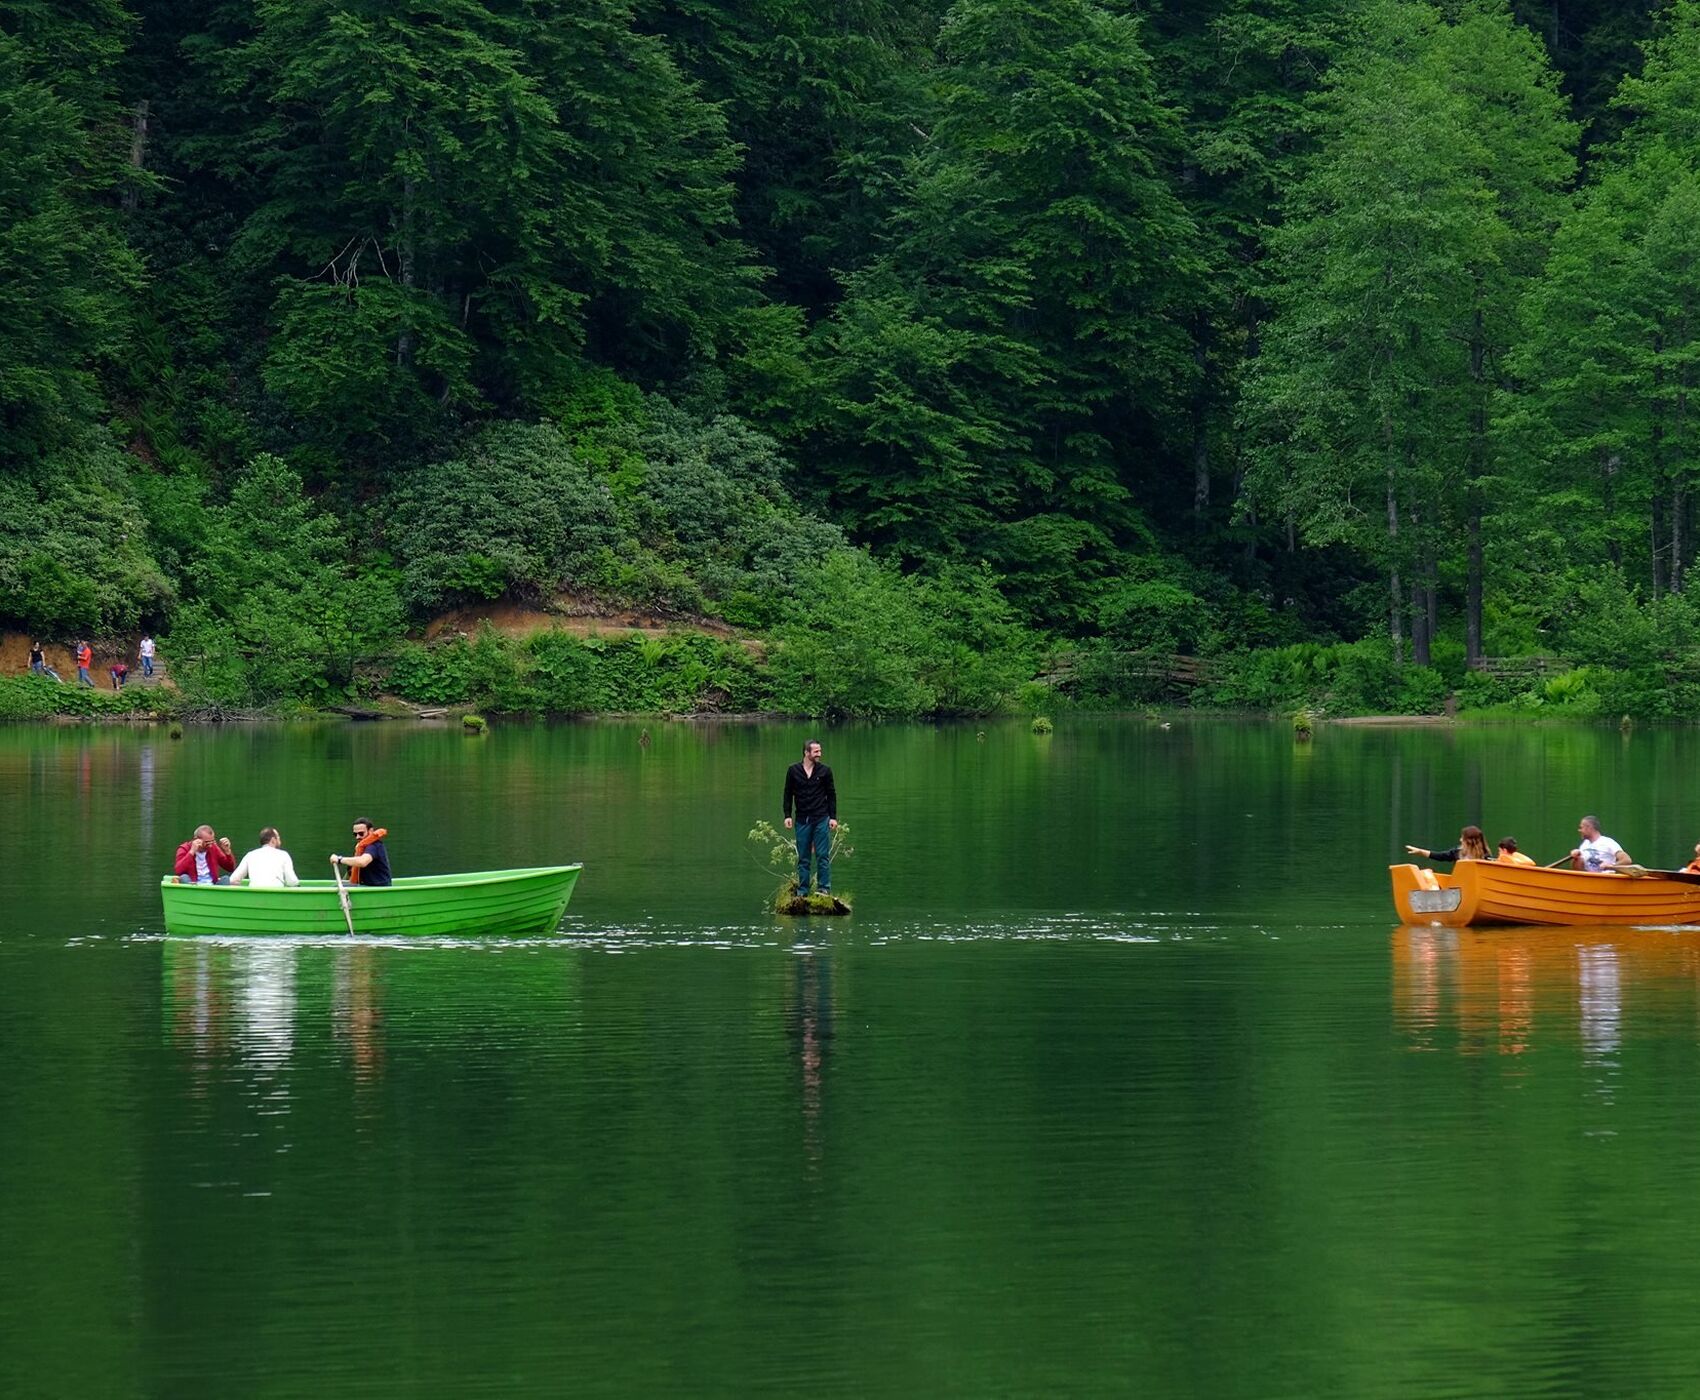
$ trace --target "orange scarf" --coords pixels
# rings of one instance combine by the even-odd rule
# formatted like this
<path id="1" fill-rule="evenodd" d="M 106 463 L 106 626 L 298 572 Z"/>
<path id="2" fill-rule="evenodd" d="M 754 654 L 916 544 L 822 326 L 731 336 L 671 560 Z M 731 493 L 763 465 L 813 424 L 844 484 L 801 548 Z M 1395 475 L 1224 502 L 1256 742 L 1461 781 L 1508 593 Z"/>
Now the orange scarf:
<path id="1" fill-rule="evenodd" d="M 357 840 L 354 852 L 356 856 L 363 854 L 370 845 L 384 840 L 388 833 L 386 828 L 374 828 L 369 830 L 367 835 Z M 359 885 L 361 871 L 359 867 L 351 867 L 351 883 Z"/>

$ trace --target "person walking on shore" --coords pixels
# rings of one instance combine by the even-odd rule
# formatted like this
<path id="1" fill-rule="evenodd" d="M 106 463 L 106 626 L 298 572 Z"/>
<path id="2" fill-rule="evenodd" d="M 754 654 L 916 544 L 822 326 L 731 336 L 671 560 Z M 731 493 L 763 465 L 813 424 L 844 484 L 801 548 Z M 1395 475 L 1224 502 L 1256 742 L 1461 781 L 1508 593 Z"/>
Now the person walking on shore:
<path id="1" fill-rule="evenodd" d="M 790 766 L 786 776 L 782 804 L 785 828 L 794 829 L 798 855 L 798 895 L 807 897 L 810 887 L 812 853 L 817 893 L 827 896 L 831 891 L 831 836 L 838 826 L 835 783 L 832 770 L 821 761 L 822 748 L 819 742 L 811 739 L 804 744 L 802 760 Z"/>
<path id="2" fill-rule="evenodd" d="M 92 647 L 85 641 L 78 641 L 75 645 L 75 653 L 78 669 L 78 683 L 91 688 L 96 688 L 89 671 L 93 661 Z"/>
<path id="3" fill-rule="evenodd" d="M 144 678 L 151 678 L 154 670 L 155 644 L 150 634 L 144 634 L 139 642 L 138 654 L 142 667 Z"/>
<path id="4" fill-rule="evenodd" d="M 55 682 L 62 683 L 62 679 L 54 668 L 47 664 L 43 648 L 39 641 L 33 641 L 30 652 L 30 672 L 34 674 L 48 676 L 52 678 Z"/>

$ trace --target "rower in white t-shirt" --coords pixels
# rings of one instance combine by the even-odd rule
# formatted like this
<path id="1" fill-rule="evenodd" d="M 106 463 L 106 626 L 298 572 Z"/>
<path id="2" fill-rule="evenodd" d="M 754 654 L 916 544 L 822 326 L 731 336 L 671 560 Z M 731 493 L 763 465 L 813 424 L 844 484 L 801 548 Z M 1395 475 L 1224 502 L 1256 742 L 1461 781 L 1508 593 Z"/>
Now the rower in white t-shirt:
<path id="1" fill-rule="evenodd" d="M 281 839 L 277 828 L 267 827 L 260 832 L 261 845 L 246 853 L 231 876 L 231 885 L 247 883 L 255 887 L 273 887 L 296 886 L 300 884 L 289 853 L 281 849 Z"/>
<path id="2" fill-rule="evenodd" d="M 1596 873 L 1610 871 L 1633 863 L 1628 853 L 1613 839 L 1602 834 L 1597 816 L 1588 815 L 1580 819 L 1578 831 L 1582 839 L 1578 847 L 1571 852 L 1572 869 Z"/>

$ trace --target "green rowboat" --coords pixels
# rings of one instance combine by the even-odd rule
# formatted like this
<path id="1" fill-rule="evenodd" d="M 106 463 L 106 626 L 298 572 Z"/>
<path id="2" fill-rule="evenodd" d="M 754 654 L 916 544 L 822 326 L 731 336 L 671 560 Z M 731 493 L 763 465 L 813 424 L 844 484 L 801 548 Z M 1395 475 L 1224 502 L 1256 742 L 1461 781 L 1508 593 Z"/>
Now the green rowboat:
<path id="1" fill-rule="evenodd" d="M 345 886 L 356 937 L 481 935 L 510 937 L 553 933 L 560 922 L 582 868 L 575 864 L 566 866 L 400 878 L 388 887 Z M 168 877 L 161 884 L 167 935 L 235 935 L 348 936 L 335 880 L 308 880 L 289 888 L 180 884 Z"/>

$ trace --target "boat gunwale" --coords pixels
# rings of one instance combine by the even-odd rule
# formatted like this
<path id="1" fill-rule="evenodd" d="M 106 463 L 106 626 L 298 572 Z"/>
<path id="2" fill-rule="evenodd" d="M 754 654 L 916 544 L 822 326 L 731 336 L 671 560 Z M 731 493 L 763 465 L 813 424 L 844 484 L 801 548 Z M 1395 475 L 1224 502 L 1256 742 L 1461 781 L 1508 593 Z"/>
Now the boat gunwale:
<path id="1" fill-rule="evenodd" d="M 566 865 L 522 868 L 490 872 L 469 872 L 464 876 L 451 873 L 418 876 L 398 877 L 388 886 L 367 886 L 346 884 L 342 887 L 351 895 L 367 897 L 389 891 L 411 891 L 469 889 L 497 883 L 509 883 L 546 876 L 557 876 L 584 869 L 581 861 Z M 209 885 L 182 882 L 174 876 L 163 876 L 160 882 L 161 890 L 220 890 L 228 893 L 300 896 L 336 891 L 336 880 L 304 879 L 296 886 L 283 886 L 221 883 Z"/>
<path id="2" fill-rule="evenodd" d="M 1426 888 L 1458 890 L 1460 903 L 1452 910 L 1415 910 L 1407 907 L 1408 900 L 1423 888 L 1419 878 L 1426 868 L 1409 861 L 1390 864 L 1395 912 L 1402 921 L 1420 925 L 1456 927 L 1521 926 L 1525 927 L 1636 926 L 1646 923 L 1700 925 L 1700 894 L 1689 881 L 1638 878 L 1624 871 L 1581 871 L 1512 864 L 1491 860 L 1456 861 L 1452 872 L 1429 871 L 1436 883 Z"/>

